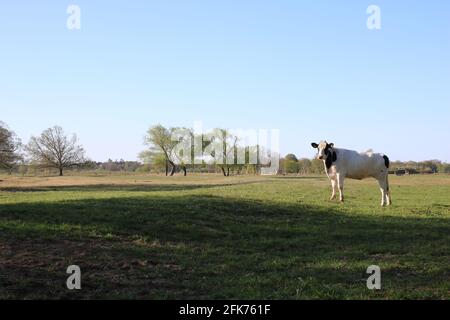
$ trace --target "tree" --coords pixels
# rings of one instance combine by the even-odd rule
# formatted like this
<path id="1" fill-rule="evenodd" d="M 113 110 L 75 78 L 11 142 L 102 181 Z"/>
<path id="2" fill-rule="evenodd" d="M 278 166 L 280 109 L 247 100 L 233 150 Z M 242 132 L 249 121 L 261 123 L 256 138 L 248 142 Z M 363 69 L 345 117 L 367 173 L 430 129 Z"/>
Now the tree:
<path id="1" fill-rule="evenodd" d="M 307 174 L 311 173 L 311 160 L 307 158 L 301 158 L 303 159 L 299 159 L 298 164 L 299 172 L 304 175 Z"/>
<path id="2" fill-rule="evenodd" d="M 146 135 L 144 139 L 144 144 L 149 146 L 149 150 L 145 151 L 141 154 L 141 158 L 146 157 L 151 163 L 156 160 L 160 160 L 162 155 L 165 160 L 166 176 L 168 175 L 169 163 L 172 168 L 170 175 L 173 176 L 176 170 L 175 160 L 173 157 L 173 151 L 178 142 L 176 141 L 172 141 L 172 134 L 175 129 L 168 129 L 159 124 L 149 128 Z"/>
<path id="3" fill-rule="evenodd" d="M 161 172 L 165 170 L 166 176 L 168 173 L 168 164 L 166 160 L 166 158 L 163 153 L 155 153 L 149 150 L 146 150 L 141 152 L 138 156 L 141 161 L 142 161 L 149 171 Z"/>
<path id="4" fill-rule="evenodd" d="M 297 157 L 293 154 L 287 154 L 284 159 L 289 161 L 298 162 L 298 161 Z"/>
<path id="5" fill-rule="evenodd" d="M 85 152 L 81 145 L 78 145 L 78 141 L 76 136 L 74 133 L 70 138 L 66 136 L 62 128 L 57 125 L 42 132 L 40 136 L 31 138 L 25 149 L 33 162 L 40 166 L 50 168 L 55 168 L 59 170 L 59 175 L 63 177 L 63 170 L 69 168 L 80 165 L 85 162 Z"/>
<path id="6" fill-rule="evenodd" d="M 420 163 L 420 167 L 423 173 L 424 172 L 427 170 L 429 170 L 433 173 L 437 173 L 438 171 L 438 169 L 442 162 L 439 160 L 428 160 Z"/>
<path id="7" fill-rule="evenodd" d="M 6 124 L 0 121 L 0 167 L 6 169 L 11 173 L 12 170 L 18 163 L 22 158 L 21 153 L 20 155 L 21 142 L 14 132 L 9 129 Z"/>
<path id="8" fill-rule="evenodd" d="M 216 164 L 221 170 L 224 176 L 230 176 L 230 169 L 235 166 L 238 148 L 237 144 L 239 139 L 238 137 L 232 134 L 228 130 L 224 129 L 216 129 L 211 136 L 211 143 L 206 147 L 213 147 L 210 154 L 214 159 Z"/>
<path id="9" fill-rule="evenodd" d="M 450 164 L 447 163 L 443 163 L 442 166 L 441 172 L 444 173 L 449 174 L 450 172 Z"/>
<path id="10" fill-rule="evenodd" d="M 195 148 L 194 144 L 195 136 L 193 130 L 191 129 L 180 127 L 170 128 L 171 136 L 172 141 L 175 141 L 175 146 L 172 147 L 171 157 L 177 165 L 179 165 L 183 171 L 185 177 L 187 174 L 187 167 L 194 164 L 195 152 Z"/>
<path id="11" fill-rule="evenodd" d="M 259 145 L 250 145 L 244 147 L 245 149 L 245 164 L 238 166 L 242 169 L 245 169 L 246 174 L 257 174 L 260 172 L 261 164 L 260 166 L 259 155 L 259 149 L 260 149 Z"/>
<path id="12" fill-rule="evenodd" d="M 283 169 L 285 173 L 298 173 L 299 170 L 298 161 L 297 157 L 293 154 L 288 154 L 282 159 L 280 164 Z"/>
<path id="13" fill-rule="evenodd" d="M 325 171 L 323 162 L 322 160 L 314 159 L 311 162 L 311 173 L 317 174 L 321 174 Z"/>

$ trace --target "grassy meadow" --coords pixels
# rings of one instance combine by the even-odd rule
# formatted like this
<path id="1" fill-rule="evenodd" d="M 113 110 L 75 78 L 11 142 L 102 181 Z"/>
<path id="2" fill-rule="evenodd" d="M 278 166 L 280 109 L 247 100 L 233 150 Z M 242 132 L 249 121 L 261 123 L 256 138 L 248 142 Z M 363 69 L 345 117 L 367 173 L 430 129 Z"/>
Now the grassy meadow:
<path id="1" fill-rule="evenodd" d="M 325 176 L 279 177 L 199 175 L 170 177 L 143 175 L 118 176 L 21 177 L 0 175 L 0 299 L 98 299 L 102 298 L 149 299 L 439 299 L 450 299 L 450 175 L 391 177 L 393 207 L 380 208 L 380 194 L 376 180 L 346 181 L 346 204 L 328 201 L 331 189 Z M 82 290 L 69 291 L 66 287 L 66 267 L 73 264 L 79 265 L 82 272 Z M 382 290 L 369 291 L 366 286 L 366 268 L 371 265 L 379 265 L 382 273 Z"/>

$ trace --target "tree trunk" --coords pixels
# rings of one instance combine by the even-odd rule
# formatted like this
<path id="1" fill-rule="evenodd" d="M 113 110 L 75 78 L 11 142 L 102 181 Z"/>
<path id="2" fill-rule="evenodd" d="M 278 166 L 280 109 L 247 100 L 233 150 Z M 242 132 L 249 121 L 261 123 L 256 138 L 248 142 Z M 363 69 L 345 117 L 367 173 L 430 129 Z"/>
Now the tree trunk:
<path id="1" fill-rule="evenodd" d="M 174 162 L 170 161 L 171 167 L 172 165 L 172 169 L 170 175 L 171 176 L 173 176 L 175 174 L 176 166 Z"/>
<path id="2" fill-rule="evenodd" d="M 228 166 L 227 171 L 227 176 L 231 175 L 230 174 L 230 169 Z"/>
<path id="3" fill-rule="evenodd" d="M 168 166 L 168 162 L 166 160 L 165 165 L 165 175 L 168 176 L 168 170 L 169 170 Z"/>
<path id="4" fill-rule="evenodd" d="M 226 175 L 226 173 L 224 167 L 221 167 L 222 172 L 225 177 Z"/>
<path id="5" fill-rule="evenodd" d="M 187 171 L 186 166 L 184 166 L 182 167 L 184 174 L 184 176 L 187 176 Z"/>
<path id="6" fill-rule="evenodd" d="M 59 168 L 59 176 L 63 176 L 63 168 Z"/>

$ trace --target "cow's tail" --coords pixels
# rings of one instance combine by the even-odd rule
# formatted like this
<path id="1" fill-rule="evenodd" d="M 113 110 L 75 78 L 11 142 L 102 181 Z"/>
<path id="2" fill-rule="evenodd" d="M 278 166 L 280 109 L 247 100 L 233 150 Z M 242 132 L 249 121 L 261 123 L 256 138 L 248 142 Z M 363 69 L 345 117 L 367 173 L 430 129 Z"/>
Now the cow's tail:
<path id="1" fill-rule="evenodd" d="M 389 157 L 385 155 L 383 155 L 384 160 L 387 171 L 386 174 L 386 184 L 387 190 L 389 193 L 389 181 L 388 177 L 389 175 L 390 161 Z"/>
<path id="2" fill-rule="evenodd" d="M 385 165 L 387 169 L 386 176 L 386 189 L 388 193 L 389 198 L 390 196 L 390 191 L 389 180 L 389 176 L 390 160 L 388 156 L 384 155 L 383 157 L 385 162 Z"/>
<path id="3" fill-rule="evenodd" d="M 384 159 L 386 168 L 389 169 L 390 165 L 390 160 L 385 154 L 383 157 Z"/>
<path id="4" fill-rule="evenodd" d="M 386 177 L 386 189 L 388 193 L 390 193 L 389 178 L 389 172 L 387 172 Z"/>

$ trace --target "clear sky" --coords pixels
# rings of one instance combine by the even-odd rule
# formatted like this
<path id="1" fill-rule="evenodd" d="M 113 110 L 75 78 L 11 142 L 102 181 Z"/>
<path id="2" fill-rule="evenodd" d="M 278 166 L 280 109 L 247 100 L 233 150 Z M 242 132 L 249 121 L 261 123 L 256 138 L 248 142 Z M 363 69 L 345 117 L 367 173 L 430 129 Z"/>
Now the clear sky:
<path id="1" fill-rule="evenodd" d="M 150 125 L 158 123 L 169 126 L 193 126 L 194 121 L 202 121 L 205 127 L 252 128 L 280 129 L 282 154 L 293 153 L 302 157 L 312 157 L 314 153 L 309 142 L 325 139 L 339 146 L 363 151 L 370 148 L 387 154 L 394 160 L 450 159 L 450 0 L 343 1 L 257 0 L 155 0 L 105 1 L 101 0 L 39 1 L 14 0 L 0 3 L 0 120 L 6 122 L 26 143 L 30 136 L 56 124 L 60 125 L 68 132 L 76 132 L 90 157 L 95 160 L 120 159 L 134 160 L 143 147 L 143 136 Z M 66 9 L 71 3 L 81 7 L 81 30 L 68 30 Z M 366 9 L 373 3 L 381 8 L 381 30 L 368 30 Z"/>

